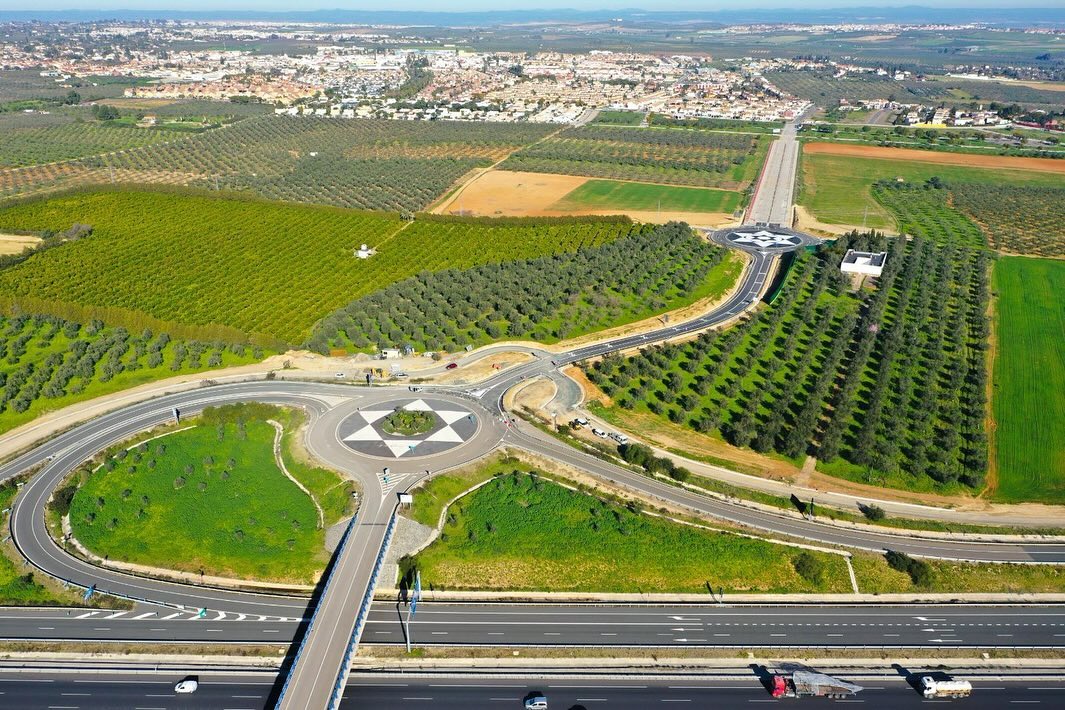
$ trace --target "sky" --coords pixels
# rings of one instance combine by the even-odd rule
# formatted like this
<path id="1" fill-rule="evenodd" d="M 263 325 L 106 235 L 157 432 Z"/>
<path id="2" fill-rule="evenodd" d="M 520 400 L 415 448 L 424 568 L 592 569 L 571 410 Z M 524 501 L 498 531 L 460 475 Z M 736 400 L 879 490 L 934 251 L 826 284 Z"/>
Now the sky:
<path id="1" fill-rule="evenodd" d="M 391 0 L 385 4 L 378 2 L 353 2 L 349 0 L 301 0 L 297 3 L 287 0 L 0 0 L 0 10 L 126 9 L 155 10 L 254 10 L 273 11 L 329 9 L 362 10 L 423 10 L 442 12 L 560 8 L 586 10 L 640 8 L 661 11 L 709 11 L 723 9 L 782 8 L 807 9 L 853 7 L 924 6 L 929 7 L 991 8 L 1056 7 L 1061 0 L 741 0 L 603 0 L 521 0 L 520 4 L 495 0 Z"/>

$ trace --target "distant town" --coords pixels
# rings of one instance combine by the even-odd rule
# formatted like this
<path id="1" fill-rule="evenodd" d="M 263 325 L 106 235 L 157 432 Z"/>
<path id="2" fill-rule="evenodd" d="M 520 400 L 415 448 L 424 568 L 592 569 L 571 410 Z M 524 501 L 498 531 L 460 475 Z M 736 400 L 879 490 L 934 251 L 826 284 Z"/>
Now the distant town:
<path id="1" fill-rule="evenodd" d="M 409 120 L 453 120 L 568 124 L 580 121 L 590 109 L 638 111 L 682 119 L 726 119 L 761 122 L 789 121 L 813 106 L 810 100 L 791 94 L 770 77 L 795 72 L 846 82 L 866 78 L 891 82 L 921 82 L 925 77 L 905 69 L 811 58 L 756 58 L 595 50 L 577 53 L 477 51 L 454 44 L 441 46 L 411 31 L 304 28 L 282 30 L 260 24 L 163 23 L 99 23 L 57 36 L 51 30 L 43 40 L 0 44 L 0 63 L 4 70 L 34 69 L 60 86 L 77 86 L 80 78 L 129 81 L 126 98 L 215 100 L 272 104 L 278 114 Z M 997 109 L 980 106 L 970 111 L 937 104 L 842 96 L 838 101 L 839 111 L 887 111 L 881 124 L 1009 127 L 1012 122 Z M 307 43 L 304 52 L 257 52 L 225 46 L 248 41 Z M 896 25 L 844 25 L 819 28 L 823 32 L 867 32 L 874 38 L 904 29 Z M 967 67 L 963 78 L 1012 81 L 989 67 Z M 759 27 L 736 26 L 722 30 L 731 33 L 757 32 Z"/>

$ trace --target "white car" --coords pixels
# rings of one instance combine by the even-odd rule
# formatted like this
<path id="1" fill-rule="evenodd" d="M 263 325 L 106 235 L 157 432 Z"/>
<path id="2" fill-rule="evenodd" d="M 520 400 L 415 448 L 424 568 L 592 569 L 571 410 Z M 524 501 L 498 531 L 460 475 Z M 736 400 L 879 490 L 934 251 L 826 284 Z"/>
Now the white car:
<path id="1" fill-rule="evenodd" d="M 548 707 L 547 698 L 541 694 L 537 696 L 531 697 L 525 700 L 524 706 L 526 710 L 547 710 Z"/>
<path id="2" fill-rule="evenodd" d="M 174 689 L 175 693 L 182 694 L 188 694 L 196 692 L 198 688 L 198 681 L 194 679 L 185 679 L 175 685 Z"/>
<path id="3" fill-rule="evenodd" d="M 600 438 L 607 438 L 608 434 L 604 431 L 597 428 L 593 428 L 592 433 L 596 436 Z"/>

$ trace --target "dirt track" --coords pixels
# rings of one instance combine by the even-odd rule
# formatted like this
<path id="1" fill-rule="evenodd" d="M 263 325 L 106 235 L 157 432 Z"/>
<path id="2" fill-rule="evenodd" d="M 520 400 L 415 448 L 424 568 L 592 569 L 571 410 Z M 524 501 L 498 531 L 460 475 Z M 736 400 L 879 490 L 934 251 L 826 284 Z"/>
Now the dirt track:
<path id="1" fill-rule="evenodd" d="M 821 142 L 804 143 L 803 154 L 823 154 L 892 160 L 900 160 L 929 163 L 955 165 L 967 167 L 1009 169 L 1059 173 L 1065 174 L 1065 160 L 1054 159 L 942 152 L 926 150 Z"/>
<path id="2" fill-rule="evenodd" d="M 39 244 L 43 240 L 39 237 L 23 235 L 13 235 L 0 233 L 0 255 L 18 254 L 28 247 L 33 247 Z"/>

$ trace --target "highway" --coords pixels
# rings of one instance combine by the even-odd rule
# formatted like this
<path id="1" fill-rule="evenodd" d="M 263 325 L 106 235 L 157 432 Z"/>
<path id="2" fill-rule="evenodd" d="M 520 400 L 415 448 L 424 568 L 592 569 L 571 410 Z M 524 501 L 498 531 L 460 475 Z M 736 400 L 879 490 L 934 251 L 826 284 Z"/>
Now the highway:
<path id="1" fill-rule="evenodd" d="M 421 673 L 357 674 L 348 680 L 340 708 L 420 707 L 451 710 L 475 708 L 521 709 L 526 696 L 543 693 L 553 710 L 591 710 L 595 708 L 732 708 L 796 702 L 788 699 L 774 701 L 763 684 L 773 668 L 739 666 L 708 673 L 648 677 L 608 675 L 561 675 L 556 672 L 537 673 L 528 671 L 494 675 L 433 675 Z M 271 706 L 273 673 L 199 673 L 199 689 L 192 695 L 175 695 L 174 686 L 184 675 L 172 672 L 61 672 L 0 670 L 0 704 L 21 710 L 168 710 L 172 708 L 197 708 L 201 710 L 260 710 Z M 969 710 L 998 710 L 1014 706 L 1059 707 L 1065 698 L 1065 684 L 1056 672 L 1017 672 L 1001 677 L 997 671 L 967 671 L 958 674 L 973 683 L 973 696 L 956 703 Z M 877 673 L 840 669 L 822 669 L 863 686 L 856 698 L 835 702 L 874 709 L 916 708 L 929 706 L 912 685 L 925 669 L 896 667 Z M 815 708 L 832 701 L 809 700 Z"/>
<path id="2" fill-rule="evenodd" d="M 782 604 L 766 605 L 729 603 L 726 595 L 725 604 L 589 604 L 422 601 L 411 627 L 413 645 L 671 647 L 797 647 L 972 648 L 1065 647 L 1065 605 L 1002 605 Z M 0 610 L 0 640 L 144 642 L 235 644 L 254 643 L 289 644 L 305 626 L 300 619 L 256 619 L 214 614 L 202 619 L 191 613 L 176 615 L 168 609 L 137 608 L 131 611 L 42 609 Z M 406 605 L 378 600 L 371 607 L 361 643 L 403 645 L 405 638 L 399 619 L 406 614 Z"/>

